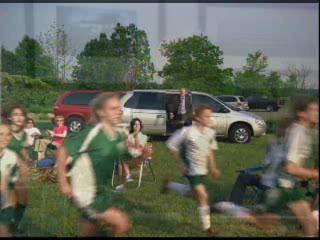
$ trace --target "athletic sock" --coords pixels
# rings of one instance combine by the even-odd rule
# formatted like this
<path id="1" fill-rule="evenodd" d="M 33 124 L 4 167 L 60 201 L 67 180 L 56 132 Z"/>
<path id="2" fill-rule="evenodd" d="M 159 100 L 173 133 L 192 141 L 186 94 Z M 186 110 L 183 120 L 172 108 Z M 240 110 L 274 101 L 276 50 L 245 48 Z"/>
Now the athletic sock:
<path id="1" fill-rule="evenodd" d="M 175 182 L 169 182 L 168 185 L 168 189 L 176 192 L 180 195 L 183 196 L 185 196 L 191 193 L 192 190 L 189 185 L 185 184 L 183 184 Z"/>
<path id="2" fill-rule="evenodd" d="M 211 225 L 210 218 L 210 207 L 208 206 L 201 206 L 203 207 L 198 207 L 200 218 L 201 221 L 203 226 L 203 230 L 205 230 L 209 229 Z"/>

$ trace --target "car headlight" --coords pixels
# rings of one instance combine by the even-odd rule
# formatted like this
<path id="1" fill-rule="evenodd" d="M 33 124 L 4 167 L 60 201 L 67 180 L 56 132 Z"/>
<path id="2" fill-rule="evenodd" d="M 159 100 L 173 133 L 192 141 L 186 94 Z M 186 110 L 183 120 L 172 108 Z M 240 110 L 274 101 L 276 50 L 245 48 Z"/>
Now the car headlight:
<path id="1" fill-rule="evenodd" d="M 265 121 L 260 119 L 256 119 L 255 122 L 256 124 L 263 127 L 266 126 L 266 125 Z"/>

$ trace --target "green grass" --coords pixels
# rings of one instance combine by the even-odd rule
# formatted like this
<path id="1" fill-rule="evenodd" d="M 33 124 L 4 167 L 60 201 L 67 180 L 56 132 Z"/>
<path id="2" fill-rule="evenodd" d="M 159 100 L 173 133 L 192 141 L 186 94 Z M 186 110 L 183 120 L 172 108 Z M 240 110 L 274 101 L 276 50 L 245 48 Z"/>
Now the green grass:
<path id="1" fill-rule="evenodd" d="M 114 204 L 127 213 L 134 222 L 132 227 L 125 236 L 130 237 L 202 237 L 207 236 L 200 231 L 201 226 L 196 202 L 190 198 L 184 198 L 172 192 L 164 195 L 160 194 L 163 179 L 168 176 L 177 181 L 184 182 L 177 163 L 171 158 L 163 140 L 153 140 L 155 154 L 152 160 L 152 164 L 157 180 L 155 184 L 143 184 L 137 191 L 130 186 L 126 192 L 114 194 Z M 75 208 L 60 194 L 57 184 L 44 183 L 33 179 L 29 179 L 29 205 L 21 225 L 26 231 L 27 236 L 60 236 L 72 237 L 77 236 L 79 227 L 79 215 Z M 273 135 L 268 135 L 258 138 L 253 138 L 249 144 L 240 145 L 219 141 L 219 149 L 216 153 L 217 165 L 222 171 L 221 179 L 214 179 L 208 176 L 207 187 L 212 204 L 221 199 L 228 199 L 231 189 L 237 176 L 236 170 L 259 165 L 263 162 L 267 144 L 271 139 Z M 297 225 L 292 219 L 283 220 L 276 224 L 272 230 L 258 230 L 254 227 L 224 214 L 211 214 L 211 224 L 218 229 L 220 237 L 241 237 L 245 236 L 254 237 L 298 236 L 299 232 Z M 37 126 L 42 130 L 51 126 L 48 122 L 37 122 Z"/>

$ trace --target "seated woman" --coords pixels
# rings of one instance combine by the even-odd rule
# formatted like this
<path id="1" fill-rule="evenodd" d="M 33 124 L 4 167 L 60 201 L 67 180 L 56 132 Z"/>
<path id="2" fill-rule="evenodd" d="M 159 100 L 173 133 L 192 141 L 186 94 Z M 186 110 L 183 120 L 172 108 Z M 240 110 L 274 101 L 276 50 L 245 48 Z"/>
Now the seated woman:
<path id="1" fill-rule="evenodd" d="M 130 123 L 130 133 L 127 140 L 129 152 L 136 162 L 136 163 L 140 163 L 144 159 L 150 156 L 151 154 L 149 147 L 147 144 L 148 137 L 141 132 L 143 128 L 143 126 L 141 120 L 137 118 L 134 118 Z M 126 160 L 122 164 L 123 169 L 126 175 L 126 181 L 132 181 L 133 179 L 132 174 L 131 176 L 129 166 Z"/>
<path id="2" fill-rule="evenodd" d="M 38 144 L 36 143 L 35 145 L 35 149 L 38 153 L 38 160 L 39 160 L 45 157 L 45 151 L 47 146 L 50 149 L 55 150 L 60 146 L 62 145 L 67 135 L 67 128 L 64 124 L 64 117 L 62 116 L 55 116 L 55 121 L 57 125 L 57 127 L 55 127 L 53 131 L 47 129 L 46 132 L 49 136 L 53 138 L 52 141 L 47 139 L 40 139 Z"/>
<path id="3" fill-rule="evenodd" d="M 41 134 L 40 130 L 39 129 L 35 127 L 34 120 L 32 118 L 28 118 L 27 120 L 27 124 L 25 129 L 23 130 L 26 132 L 27 136 L 27 147 L 33 146 L 35 139 L 36 136 L 40 136 Z"/>

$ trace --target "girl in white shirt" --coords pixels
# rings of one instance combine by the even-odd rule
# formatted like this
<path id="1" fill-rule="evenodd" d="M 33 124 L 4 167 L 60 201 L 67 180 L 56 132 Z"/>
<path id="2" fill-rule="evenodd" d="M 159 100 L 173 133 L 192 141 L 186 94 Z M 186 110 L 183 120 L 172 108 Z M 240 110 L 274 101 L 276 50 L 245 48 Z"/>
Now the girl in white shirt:
<path id="1" fill-rule="evenodd" d="M 142 160 L 147 157 L 144 153 L 143 155 L 144 149 L 147 145 L 147 142 L 148 138 L 146 135 L 142 134 L 141 129 L 142 131 L 143 127 L 141 120 L 137 118 L 134 118 L 130 123 L 130 133 L 128 137 L 128 146 L 129 152 L 133 158 L 137 160 L 137 161 Z M 132 175 L 130 173 L 129 167 L 127 162 L 125 160 L 122 165 L 123 165 L 123 169 L 126 175 L 126 181 L 132 181 L 133 179 Z"/>
<path id="2" fill-rule="evenodd" d="M 27 121 L 27 125 L 25 129 L 24 130 L 27 134 L 27 146 L 29 147 L 33 145 L 34 143 L 35 137 L 41 135 L 41 133 L 39 129 L 34 126 L 34 120 L 32 118 L 28 118 Z"/>

